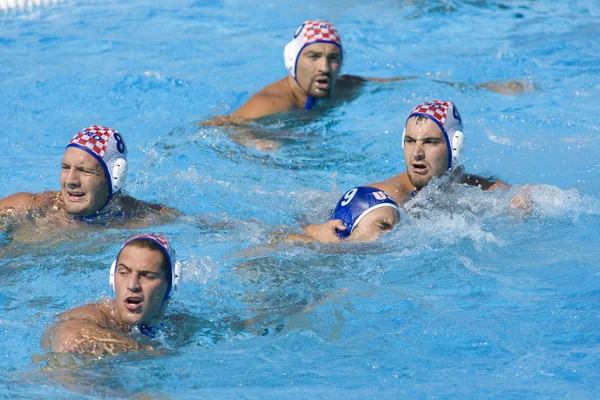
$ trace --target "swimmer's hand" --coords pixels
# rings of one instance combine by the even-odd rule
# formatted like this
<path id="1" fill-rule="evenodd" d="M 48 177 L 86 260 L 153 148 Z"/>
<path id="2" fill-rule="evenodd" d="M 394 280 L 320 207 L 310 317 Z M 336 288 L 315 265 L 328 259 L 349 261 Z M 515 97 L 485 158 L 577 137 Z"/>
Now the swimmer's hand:
<path id="1" fill-rule="evenodd" d="M 533 209 L 533 201 L 531 198 L 531 193 L 529 189 L 525 186 L 512 198 L 510 205 L 510 209 L 516 211 L 523 213 L 530 213 Z"/>
<path id="2" fill-rule="evenodd" d="M 305 233 L 309 236 L 322 243 L 339 243 L 342 241 L 337 232 L 346 230 L 346 228 L 342 221 L 338 219 L 332 220 L 322 224 L 312 224 L 305 227 Z"/>

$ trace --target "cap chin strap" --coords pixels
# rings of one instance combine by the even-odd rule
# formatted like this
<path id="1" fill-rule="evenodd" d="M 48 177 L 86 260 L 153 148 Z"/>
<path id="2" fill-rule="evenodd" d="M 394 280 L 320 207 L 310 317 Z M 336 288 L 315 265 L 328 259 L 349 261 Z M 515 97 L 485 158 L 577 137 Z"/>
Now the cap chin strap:
<path id="1" fill-rule="evenodd" d="M 464 135 L 461 130 L 456 130 L 453 134 L 452 139 L 450 142 L 452 149 L 452 167 L 459 163 L 460 159 L 461 159 L 465 141 Z M 406 128 L 404 128 L 402 136 L 402 150 L 405 146 L 405 140 Z"/>

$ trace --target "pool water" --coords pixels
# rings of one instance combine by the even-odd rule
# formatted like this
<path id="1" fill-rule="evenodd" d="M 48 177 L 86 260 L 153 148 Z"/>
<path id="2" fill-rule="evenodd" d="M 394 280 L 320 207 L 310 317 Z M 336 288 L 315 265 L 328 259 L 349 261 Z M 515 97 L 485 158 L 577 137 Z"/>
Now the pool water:
<path id="1" fill-rule="evenodd" d="M 0 3 L 0 198 L 22 191 L 57 190 L 60 159 L 67 141 L 79 130 L 95 123 L 121 130 L 129 146 L 128 192 L 136 198 L 166 204 L 183 212 L 181 217 L 149 229 L 169 236 L 184 264 L 182 285 L 171 305 L 160 351 L 87 361 L 49 355 L 39 344 L 44 331 L 61 311 L 109 296 L 108 268 L 121 243 L 134 232 L 114 226 L 40 232 L 35 225 L 25 235 L 0 224 L 0 396 L 8 398 L 157 397 L 180 398 L 596 398 L 600 379 L 600 147 L 597 99 L 600 95 L 600 6 L 596 0 L 568 1 L 326 1 L 287 2 L 221 1 L 61 1 Z M 450 187 L 440 178 L 407 205 L 400 226 L 373 244 L 268 245 L 270 238 L 283 232 L 297 232 L 302 224 L 325 221 L 342 192 L 354 186 L 383 180 L 405 170 L 400 144 L 403 122 L 414 105 L 435 98 L 455 101 L 465 121 L 466 149 L 464 164 L 468 172 L 496 176 L 515 186 L 506 192 L 483 192 L 476 188 Z M 276 143 L 280 148 L 267 152 L 239 144 L 240 129 L 196 126 L 198 122 L 233 111 L 260 88 L 286 75 L 281 52 L 299 23 L 316 17 L 334 21 L 345 43 L 345 73 L 376 77 L 415 76 L 409 81 L 367 84 L 355 98 L 330 109 L 276 115 L 254 123 L 249 133 Z M 476 88 L 482 82 L 515 78 L 536 88 L 515 97 Z M 509 210 L 510 199 L 527 185 L 535 205 L 529 214 Z"/>

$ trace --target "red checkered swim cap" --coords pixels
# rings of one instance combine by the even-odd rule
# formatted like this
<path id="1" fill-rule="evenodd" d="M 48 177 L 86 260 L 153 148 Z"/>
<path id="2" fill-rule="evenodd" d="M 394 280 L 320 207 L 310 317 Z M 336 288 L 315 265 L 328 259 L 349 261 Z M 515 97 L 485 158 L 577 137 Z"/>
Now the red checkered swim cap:
<path id="1" fill-rule="evenodd" d="M 337 30 L 332 23 L 322 20 L 308 20 L 299 26 L 296 31 L 292 40 L 286 46 L 284 50 L 284 57 L 285 65 L 290 75 L 296 79 L 297 58 L 305 47 L 315 43 L 330 43 L 338 46 L 343 55 L 341 38 Z"/>
<path id="2" fill-rule="evenodd" d="M 463 125 L 461 116 L 455 104 L 451 102 L 436 100 L 421 103 L 413 108 L 406 121 L 413 117 L 420 116 L 425 117 L 435 122 L 444 134 L 445 140 L 451 157 L 448 158 L 448 169 L 452 168 L 454 164 L 458 163 L 463 150 L 464 142 Z M 404 135 L 403 133 L 402 143 L 404 148 Z"/>
<path id="3" fill-rule="evenodd" d="M 124 187 L 127 173 L 127 148 L 122 136 L 118 131 L 102 126 L 93 125 L 88 128 L 84 129 L 76 134 L 71 140 L 67 147 L 75 147 L 87 152 L 98 160 L 103 168 L 108 182 L 109 194 L 107 204 L 115 193 L 116 193 Z"/>

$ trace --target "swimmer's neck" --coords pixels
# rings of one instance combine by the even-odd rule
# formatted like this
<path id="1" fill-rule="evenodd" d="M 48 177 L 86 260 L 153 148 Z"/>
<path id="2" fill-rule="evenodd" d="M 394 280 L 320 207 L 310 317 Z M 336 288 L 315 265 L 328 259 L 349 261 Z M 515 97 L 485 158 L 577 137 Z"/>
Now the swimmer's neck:
<path id="1" fill-rule="evenodd" d="M 307 92 L 302 88 L 301 88 L 296 79 L 295 79 L 289 74 L 287 78 L 288 80 L 288 84 L 290 88 L 293 105 L 295 109 L 301 110 L 306 108 L 307 102 L 309 100 L 309 96 Z"/>
<path id="2" fill-rule="evenodd" d="M 122 198 L 122 194 L 120 190 L 119 192 L 115 193 L 108 203 L 102 209 L 98 210 L 93 213 L 89 215 L 71 215 L 74 220 L 78 220 L 82 221 L 91 220 L 98 218 L 105 217 L 122 214 L 124 210 L 123 211 Z"/>

